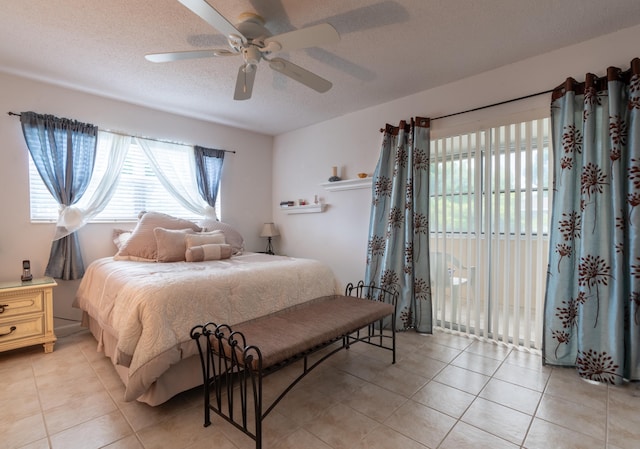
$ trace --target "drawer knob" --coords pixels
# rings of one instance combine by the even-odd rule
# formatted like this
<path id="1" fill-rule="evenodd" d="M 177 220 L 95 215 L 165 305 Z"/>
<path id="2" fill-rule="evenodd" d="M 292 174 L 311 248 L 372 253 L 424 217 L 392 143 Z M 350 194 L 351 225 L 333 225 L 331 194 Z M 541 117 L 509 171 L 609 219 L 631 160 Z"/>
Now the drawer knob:
<path id="1" fill-rule="evenodd" d="M 0 304 L 0 314 L 3 313 L 4 313 L 5 309 L 6 308 L 10 306 L 7 304 Z"/>
<path id="2" fill-rule="evenodd" d="M 0 333 L 0 337 L 3 337 L 9 335 L 15 331 L 16 330 L 16 326 L 11 326 L 9 332 L 1 334 Z"/>

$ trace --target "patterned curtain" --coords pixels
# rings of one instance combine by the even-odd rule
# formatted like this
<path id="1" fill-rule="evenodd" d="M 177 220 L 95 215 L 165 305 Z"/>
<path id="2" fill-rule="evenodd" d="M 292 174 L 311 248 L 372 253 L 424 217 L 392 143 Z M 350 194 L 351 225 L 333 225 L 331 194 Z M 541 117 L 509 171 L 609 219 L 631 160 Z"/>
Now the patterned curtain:
<path id="1" fill-rule="evenodd" d="M 196 176 L 198 188 L 201 196 L 208 203 L 215 216 L 215 206 L 218 193 L 225 153 L 224 150 L 211 149 L 195 145 L 194 149 L 196 165 Z"/>
<path id="2" fill-rule="evenodd" d="M 624 380 L 640 380 L 640 209 L 640 161 L 640 59 L 635 58 L 629 71 L 609 67 L 607 76 L 600 78 L 588 73 L 583 84 L 570 78 L 554 91 L 551 106 L 554 154 L 554 195 L 550 238 L 549 269 L 545 301 L 544 362 L 552 365 L 575 366 L 580 376 L 591 380 L 615 384 Z"/>
<path id="3" fill-rule="evenodd" d="M 20 116 L 24 137 L 35 165 L 44 183 L 51 194 L 60 205 L 60 219 L 57 226 L 63 226 L 67 222 L 74 224 L 82 219 L 73 206 L 84 194 L 91 178 L 95 161 L 98 127 L 91 125 L 49 115 L 43 115 L 32 112 L 22 112 Z M 51 248 L 50 258 L 45 272 L 47 276 L 65 280 L 80 279 L 84 274 L 84 267 L 76 232 L 57 238 L 66 232 L 57 232 Z"/>
<path id="4" fill-rule="evenodd" d="M 374 175 L 374 189 L 372 197 L 365 282 L 386 288 L 393 288 L 399 292 L 399 300 L 396 329 L 415 329 L 420 332 L 432 332 L 432 316 L 429 259 L 428 211 L 429 207 L 429 164 L 430 120 L 425 118 L 416 118 L 409 123 L 401 121 L 398 127 L 387 125 L 383 134 L 381 153 Z"/>

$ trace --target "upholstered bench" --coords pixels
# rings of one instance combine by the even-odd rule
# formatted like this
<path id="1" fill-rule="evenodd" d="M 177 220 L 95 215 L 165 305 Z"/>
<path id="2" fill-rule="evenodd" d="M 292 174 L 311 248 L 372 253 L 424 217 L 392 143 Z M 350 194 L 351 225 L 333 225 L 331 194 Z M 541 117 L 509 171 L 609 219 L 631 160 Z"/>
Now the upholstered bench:
<path id="1" fill-rule="evenodd" d="M 392 363 L 395 363 L 395 308 L 398 294 L 378 288 L 359 285 L 359 291 L 350 283 L 346 290 L 366 298 L 338 295 L 319 298 L 281 311 L 233 326 L 211 323 L 193 327 L 191 337 L 196 340 L 201 358 L 204 384 L 204 425 L 209 426 L 211 409 L 255 440 L 257 449 L 262 447 L 262 421 L 284 396 L 290 390 L 315 367 L 332 355 L 356 342 L 363 342 L 392 351 Z M 262 382 L 264 377 L 302 359 L 302 373 L 291 382 L 263 413 Z M 326 348 L 322 354 L 310 364 L 308 357 Z M 390 329 L 385 330 L 385 318 Z M 253 421 L 248 415 L 253 410 Z"/>

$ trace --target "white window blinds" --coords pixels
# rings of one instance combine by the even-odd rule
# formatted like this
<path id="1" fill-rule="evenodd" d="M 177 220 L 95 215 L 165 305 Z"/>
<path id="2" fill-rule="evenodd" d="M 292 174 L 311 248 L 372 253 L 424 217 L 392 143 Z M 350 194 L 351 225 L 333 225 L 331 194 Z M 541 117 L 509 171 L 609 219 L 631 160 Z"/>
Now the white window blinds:
<path id="1" fill-rule="evenodd" d="M 551 171 L 550 163 L 549 118 L 484 129 L 476 132 L 432 140 L 430 206 L 432 281 L 435 319 L 439 326 L 491 339 L 537 348 L 541 346 L 542 308 L 546 281 Z"/>

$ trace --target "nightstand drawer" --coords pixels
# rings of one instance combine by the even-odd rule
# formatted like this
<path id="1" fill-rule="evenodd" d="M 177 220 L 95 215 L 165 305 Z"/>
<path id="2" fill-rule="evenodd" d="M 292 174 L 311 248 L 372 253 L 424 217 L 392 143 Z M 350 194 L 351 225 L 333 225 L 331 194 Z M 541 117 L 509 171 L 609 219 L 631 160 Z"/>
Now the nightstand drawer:
<path id="1" fill-rule="evenodd" d="M 40 315 L 29 316 L 8 321 L 4 320 L 0 320 L 0 347 L 4 344 L 16 340 L 23 339 L 27 339 L 31 337 L 41 337 L 44 333 L 44 315 L 40 314 Z"/>
<path id="2" fill-rule="evenodd" d="M 0 293 L 0 320 L 5 318 L 25 314 L 41 312 L 44 310 L 44 295 L 42 290 L 37 290 L 35 291 L 28 291 L 19 293 L 13 292 L 11 296 Z"/>

